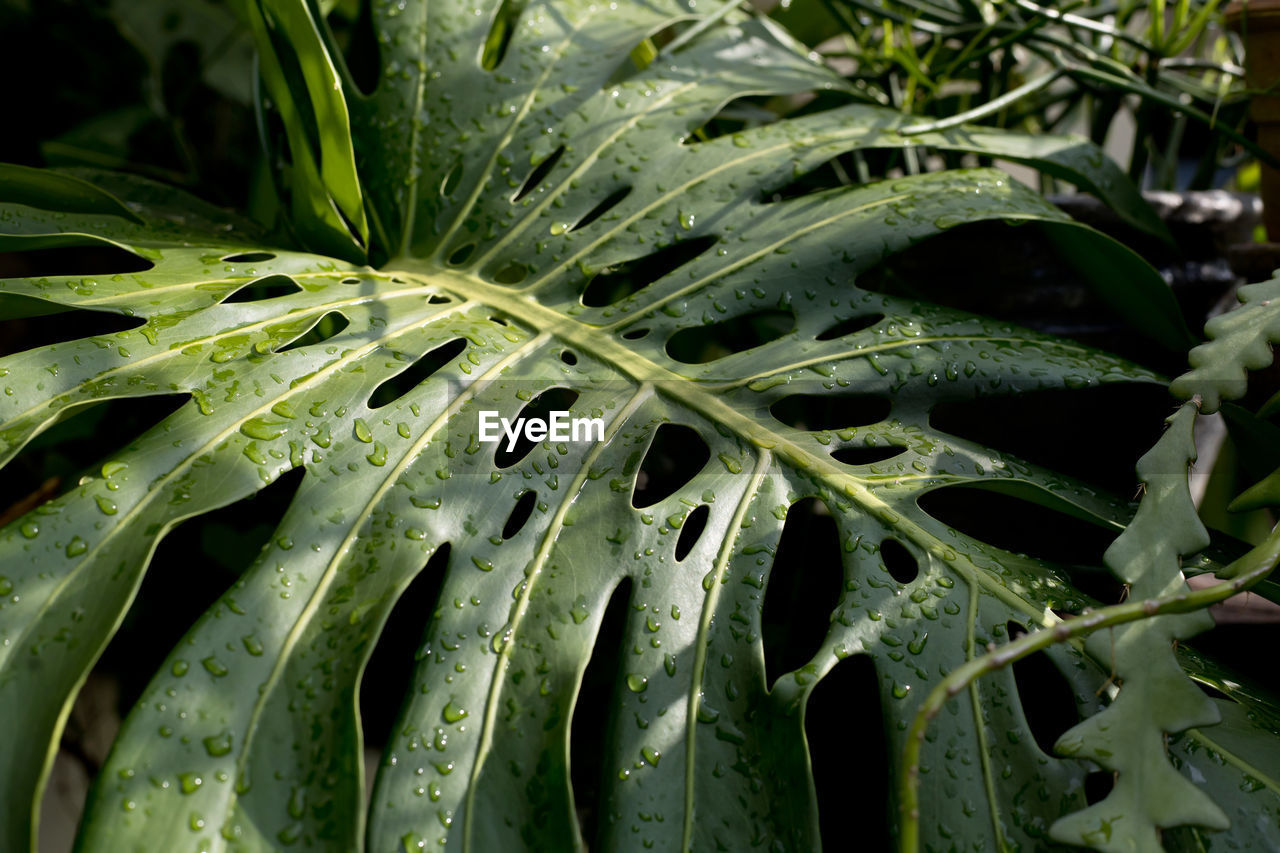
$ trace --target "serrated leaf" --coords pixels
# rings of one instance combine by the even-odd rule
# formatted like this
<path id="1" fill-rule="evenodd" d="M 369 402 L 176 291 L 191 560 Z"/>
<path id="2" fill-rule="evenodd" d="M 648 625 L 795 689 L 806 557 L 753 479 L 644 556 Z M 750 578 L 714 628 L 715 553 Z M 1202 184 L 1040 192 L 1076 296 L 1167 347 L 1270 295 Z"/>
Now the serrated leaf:
<path id="1" fill-rule="evenodd" d="M 1091 636 L 1085 645 L 1096 659 L 1105 660 L 1110 654 L 1115 674 L 1123 682 L 1117 698 L 1107 708 L 1070 729 L 1057 743 L 1058 752 L 1090 759 L 1116 773 L 1115 787 L 1103 800 L 1058 820 L 1051 829 L 1053 840 L 1109 851 L 1160 851 L 1160 829 L 1188 824 L 1226 830 L 1230 821 L 1212 799 L 1185 780 L 1170 764 L 1163 748 L 1166 733 L 1215 724 L 1219 718 L 1213 703 L 1185 676 L 1172 651 L 1173 642 L 1212 627 L 1212 620 L 1204 612 L 1156 617 Z M 1146 489 L 1135 518 L 1107 551 L 1106 563 L 1130 588 L 1130 594 L 1140 600 L 1171 595 L 1184 586 L 1179 559 L 1209 546 L 1209 538 L 1193 507 L 1184 472 L 1196 456 L 1192 433 L 1195 410 L 1186 406 L 1170 418 L 1168 430 L 1138 464 L 1138 474 Z"/>

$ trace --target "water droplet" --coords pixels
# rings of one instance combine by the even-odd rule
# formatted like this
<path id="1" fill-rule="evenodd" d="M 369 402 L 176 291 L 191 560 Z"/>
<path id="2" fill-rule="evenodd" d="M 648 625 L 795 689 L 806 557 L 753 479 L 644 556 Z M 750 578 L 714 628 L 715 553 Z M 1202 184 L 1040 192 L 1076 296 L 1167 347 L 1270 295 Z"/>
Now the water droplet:
<path id="1" fill-rule="evenodd" d="M 203 778 L 195 772 L 185 772 L 178 775 L 182 793 L 188 795 L 194 793 L 203 783 Z"/>
<path id="2" fill-rule="evenodd" d="M 231 752 L 232 748 L 232 737 L 229 731 L 224 731 L 219 734 L 207 737 L 202 740 L 207 753 L 213 757 L 217 757 L 225 755 Z"/>
<path id="3" fill-rule="evenodd" d="M 229 671 L 226 666 L 216 659 L 216 657 L 210 656 L 201 661 L 202 665 L 206 671 L 216 677 L 222 677 L 227 675 Z"/>
<path id="4" fill-rule="evenodd" d="M 277 438 L 285 433 L 289 427 L 285 424 L 259 417 L 255 417 L 248 420 L 240 426 L 240 432 L 250 438 L 267 441 Z"/>

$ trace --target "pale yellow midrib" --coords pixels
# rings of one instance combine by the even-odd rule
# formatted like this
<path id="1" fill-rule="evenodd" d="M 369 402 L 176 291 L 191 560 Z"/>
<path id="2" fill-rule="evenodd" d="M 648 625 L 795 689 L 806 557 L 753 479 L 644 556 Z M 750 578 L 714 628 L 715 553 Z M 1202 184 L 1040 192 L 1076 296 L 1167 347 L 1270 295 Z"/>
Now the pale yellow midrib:
<path id="1" fill-rule="evenodd" d="M 636 352 L 601 328 L 589 326 L 537 302 L 532 295 L 524 295 L 461 272 L 411 268 L 403 274 L 471 301 L 482 303 L 534 329 L 551 335 L 607 363 L 637 383 L 651 383 L 659 393 L 730 429 L 757 447 L 768 450 L 798 468 L 826 482 L 875 518 L 895 525 L 920 546 L 933 552 L 937 537 L 878 496 L 864 480 L 846 471 L 827 454 L 818 454 L 773 431 L 733 407 L 696 380 L 673 371 Z M 978 586 L 1018 612 L 1024 613 L 1043 626 L 1059 622 L 1052 612 L 1032 604 L 963 558 L 949 564 L 969 583 Z"/>

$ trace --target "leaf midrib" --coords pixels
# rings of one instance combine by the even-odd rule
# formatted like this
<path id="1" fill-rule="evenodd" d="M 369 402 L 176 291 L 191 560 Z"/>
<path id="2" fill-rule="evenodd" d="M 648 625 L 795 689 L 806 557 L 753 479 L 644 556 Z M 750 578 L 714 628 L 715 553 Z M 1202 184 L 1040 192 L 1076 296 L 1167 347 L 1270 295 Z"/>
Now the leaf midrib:
<path id="1" fill-rule="evenodd" d="M 592 327 L 538 303 L 534 298 L 484 281 L 472 275 L 427 266 L 415 268 L 410 261 L 403 273 L 430 286 L 449 291 L 466 300 L 480 302 L 532 327 L 536 332 L 549 334 L 614 367 L 636 383 L 652 383 L 657 392 L 730 429 L 756 447 L 769 450 L 800 469 L 812 473 L 859 505 L 865 512 L 902 528 L 910 538 L 926 548 L 938 538 L 913 520 L 896 511 L 862 479 L 842 469 L 829 456 L 817 454 L 738 411 L 714 393 L 712 387 L 671 370 L 622 344 L 602 328 Z M 1036 607 L 975 567 L 965 566 L 961 559 L 953 564 L 967 582 L 977 585 L 1016 610 L 1034 618 L 1039 625 L 1051 625 L 1060 620 L 1050 612 Z"/>

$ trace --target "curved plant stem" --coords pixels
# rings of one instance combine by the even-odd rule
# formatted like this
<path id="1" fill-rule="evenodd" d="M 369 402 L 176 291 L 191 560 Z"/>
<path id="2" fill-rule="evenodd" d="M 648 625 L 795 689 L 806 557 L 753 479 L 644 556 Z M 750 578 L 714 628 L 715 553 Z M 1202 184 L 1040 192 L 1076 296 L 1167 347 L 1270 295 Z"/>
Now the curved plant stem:
<path id="1" fill-rule="evenodd" d="M 1280 527 L 1279 523 L 1262 543 L 1221 571 L 1219 575 L 1230 579 L 1202 589 L 1164 597 L 1129 602 L 1094 610 L 1046 629 L 1027 634 L 955 669 L 929 693 L 916 715 L 908 734 L 903 765 L 898 777 L 900 823 L 899 853 L 916 853 L 919 849 L 919 807 L 918 787 L 921 753 L 929 725 L 949 700 L 963 692 L 979 678 L 1058 643 L 1080 638 L 1100 629 L 1161 615 L 1201 610 L 1246 590 L 1269 575 L 1280 561 Z"/>

